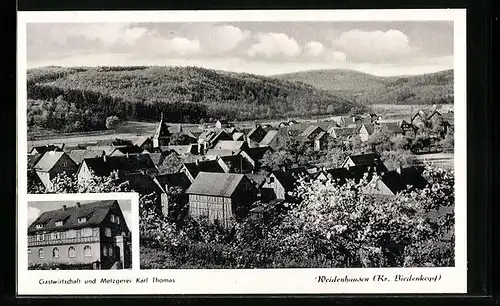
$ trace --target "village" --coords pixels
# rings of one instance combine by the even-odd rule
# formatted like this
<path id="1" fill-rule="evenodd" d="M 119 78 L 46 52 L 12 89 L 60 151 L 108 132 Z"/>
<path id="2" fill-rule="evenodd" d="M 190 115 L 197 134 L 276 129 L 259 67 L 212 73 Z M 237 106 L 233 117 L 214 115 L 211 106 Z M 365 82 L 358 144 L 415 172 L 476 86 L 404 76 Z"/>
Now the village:
<path id="1" fill-rule="evenodd" d="M 155 134 L 134 137 L 130 139 L 116 139 L 75 143 L 55 143 L 28 148 L 28 186 L 36 185 L 48 192 L 52 189 L 53 180 L 61 174 L 76 176 L 79 184 L 83 184 L 93 176 L 110 177 L 128 183 L 131 189 L 141 194 L 156 194 L 164 216 L 170 216 L 179 205 L 187 207 L 186 212 L 192 218 L 205 217 L 211 222 L 218 222 L 223 225 L 233 218 L 244 218 L 249 214 L 262 216 L 274 210 L 281 203 L 294 200 L 290 194 L 300 180 L 325 180 L 331 178 L 342 184 L 349 180 L 365 181 L 364 192 L 381 198 L 392 197 L 409 188 L 423 188 L 427 184 L 422 175 L 424 159 L 419 159 L 412 165 L 386 165 L 376 150 L 351 151 L 342 161 L 326 167 L 322 164 L 297 164 L 272 167 L 263 160 L 273 158 L 273 153 L 279 151 L 286 139 L 297 140 L 309 147 L 312 152 L 323 152 L 330 149 L 332 141 L 346 148 L 353 142 L 366 143 L 380 131 L 390 135 L 416 139 L 423 129 L 430 134 L 427 138 L 440 140 L 453 126 L 453 111 L 435 108 L 430 110 L 418 110 L 409 118 L 396 120 L 372 113 L 333 117 L 308 121 L 287 120 L 272 124 L 254 122 L 250 128 L 244 128 L 221 119 L 212 124 L 200 125 L 196 131 L 186 128 L 181 124 L 171 124 L 164 122 L 162 113 Z"/>

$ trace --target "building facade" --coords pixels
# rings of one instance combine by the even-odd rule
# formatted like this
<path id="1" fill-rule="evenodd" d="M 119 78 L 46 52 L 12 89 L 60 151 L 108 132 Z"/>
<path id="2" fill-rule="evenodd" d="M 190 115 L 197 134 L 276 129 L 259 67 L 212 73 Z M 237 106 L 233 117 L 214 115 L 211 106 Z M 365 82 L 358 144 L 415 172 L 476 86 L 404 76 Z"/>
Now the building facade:
<path id="1" fill-rule="evenodd" d="M 59 266 L 64 265 L 69 267 L 74 266 L 82 266 L 88 269 L 131 268 L 131 235 L 120 207 L 117 201 L 100 201 L 68 207 L 64 206 L 60 209 L 42 213 L 28 228 L 28 266 L 45 264 Z"/>

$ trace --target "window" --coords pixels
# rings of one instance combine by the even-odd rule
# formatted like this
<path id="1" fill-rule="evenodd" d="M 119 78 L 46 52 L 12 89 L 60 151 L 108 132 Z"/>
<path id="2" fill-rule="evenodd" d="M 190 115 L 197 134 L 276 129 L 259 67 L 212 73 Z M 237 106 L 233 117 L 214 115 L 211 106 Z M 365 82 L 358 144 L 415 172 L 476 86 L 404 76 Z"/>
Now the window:
<path id="1" fill-rule="evenodd" d="M 37 237 L 37 241 L 43 241 L 44 239 L 44 234 L 38 234 Z"/>
<path id="2" fill-rule="evenodd" d="M 52 252 L 53 258 L 59 258 L 59 249 L 56 247 L 55 247 Z"/>
<path id="3" fill-rule="evenodd" d="M 43 249 L 39 249 L 38 252 L 38 258 L 43 259 L 44 257 L 44 250 Z"/>
<path id="4" fill-rule="evenodd" d="M 120 224 L 120 217 L 118 216 L 116 216 L 115 220 L 117 224 Z"/>
<path id="5" fill-rule="evenodd" d="M 109 253 L 108 251 L 109 256 L 113 256 L 113 248 L 111 245 L 109 248 Z"/>
<path id="6" fill-rule="evenodd" d="M 60 239 L 60 233 L 58 232 L 53 232 L 55 233 L 51 233 L 51 238 L 52 240 L 56 240 Z"/>
<path id="7" fill-rule="evenodd" d="M 108 256 L 107 248 L 105 246 L 103 249 L 103 254 L 104 256 Z"/>
<path id="8" fill-rule="evenodd" d="M 63 225 L 63 221 L 57 221 L 56 223 L 55 221 L 55 226 L 58 227 Z"/>
<path id="9" fill-rule="evenodd" d="M 84 248 L 84 256 L 86 257 L 90 257 L 91 255 L 91 247 L 88 245 L 87 244 Z"/>
<path id="10" fill-rule="evenodd" d="M 66 237 L 67 238 L 75 238 L 76 236 L 76 231 L 74 230 L 69 230 L 68 232 L 67 230 Z"/>
<path id="11" fill-rule="evenodd" d="M 82 237 L 91 237 L 92 235 L 92 228 L 86 228 L 82 229 Z"/>
<path id="12" fill-rule="evenodd" d="M 42 224 L 37 224 L 36 227 L 36 229 L 40 229 L 44 227 L 43 226 Z"/>
<path id="13" fill-rule="evenodd" d="M 114 223 L 115 221 L 115 217 L 112 213 L 110 216 L 110 221 Z"/>
<path id="14" fill-rule="evenodd" d="M 105 228 L 105 236 L 107 237 L 111 237 L 112 236 L 111 231 L 111 229 L 109 228 Z"/>
<path id="15" fill-rule="evenodd" d="M 71 246 L 68 250 L 68 256 L 69 258 L 73 258 L 76 257 L 76 253 L 75 248 Z"/>
<path id="16" fill-rule="evenodd" d="M 86 217 L 80 217 L 82 218 L 78 218 L 78 222 L 79 224 L 84 223 L 88 220 L 87 219 Z"/>

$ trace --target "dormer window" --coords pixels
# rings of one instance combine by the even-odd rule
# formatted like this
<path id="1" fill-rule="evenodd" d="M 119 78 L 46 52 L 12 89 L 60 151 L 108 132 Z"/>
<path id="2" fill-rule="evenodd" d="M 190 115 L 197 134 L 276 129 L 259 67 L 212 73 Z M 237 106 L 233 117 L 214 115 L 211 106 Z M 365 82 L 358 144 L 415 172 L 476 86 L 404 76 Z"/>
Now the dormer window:
<path id="1" fill-rule="evenodd" d="M 62 226 L 63 225 L 63 221 L 57 221 L 56 223 L 55 221 L 55 226 L 58 227 Z"/>
<path id="2" fill-rule="evenodd" d="M 115 217 L 112 213 L 110 216 L 110 221 L 114 223 L 115 223 Z"/>
<path id="3" fill-rule="evenodd" d="M 87 219 L 86 217 L 80 217 L 82 218 L 78 218 L 78 222 L 79 224 L 84 223 L 88 220 Z"/>
<path id="4" fill-rule="evenodd" d="M 42 229 L 43 228 L 43 224 L 37 224 L 36 227 L 36 229 Z"/>

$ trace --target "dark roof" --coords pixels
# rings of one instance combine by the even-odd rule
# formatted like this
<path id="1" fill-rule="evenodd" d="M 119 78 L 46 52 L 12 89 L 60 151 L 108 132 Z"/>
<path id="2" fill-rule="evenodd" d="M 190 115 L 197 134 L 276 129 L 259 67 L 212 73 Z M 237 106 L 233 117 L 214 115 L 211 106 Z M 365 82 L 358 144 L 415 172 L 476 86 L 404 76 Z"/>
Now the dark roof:
<path id="1" fill-rule="evenodd" d="M 317 177 L 321 173 L 322 173 L 336 181 L 340 184 L 344 184 L 349 180 L 353 180 L 357 183 L 366 176 L 366 179 L 369 181 L 375 171 L 386 171 L 383 169 L 379 169 L 369 168 L 365 166 L 353 166 L 348 169 L 346 168 L 338 168 L 328 169 L 318 173 L 314 176 Z"/>
<path id="2" fill-rule="evenodd" d="M 38 162 L 42 155 L 40 154 L 30 154 L 32 155 L 27 155 L 27 167 L 28 169 L 32 169 L 36 164 Z"/>
<path id="3" fill-rule="evenodd" d="M 185 168 L 189 171 L 195 179 L 200 172 L 205 172 L 224 173 L 225 169 L 220 165 L 220 161 L 214 160 L 206 160 L 204 161 L 199 161 L 197 164 L 196 162 L 190 163 L 185 163 L 183 164 Z"/>
<path id="4" fill-rule="evenodd" d="M 128 181 L 130 188 L 137 192 L 141 194 L 160 193 L 161 190 L 152 177 L 146 174 L 140 173 L 130 173 L 121 178 L 124 181 Z"/>
<path id="5" fill-rule="evenodd" d="M 380 123 L 381 126 L 385 126 L 388 130 L 394 133 L 399 134 L 397 133 L 402 134 L 403 132 L 403 131 L 400 126 L 395 122 L 386 122 L 384 123 Z"/>
<path id="6" fill-rule="evenodd" d="M 312 134 L 319 130 L 322 131 L 324 130 L 319 127 L 320 126 L 313 125 L 309 125 L 300 135 L 300 136 L 309 138 Z"/>
<path id="7" fill-rule="evenodd" d="M 97 226 L 102 223 L 114 203 L 118 202 L 115 200 L 106 200 L 104 201 L 100 201 L 83 204 L 79 207 L 73 206 L 68 207 L 64 210 L 63 208 L 42 213 L 28 228 L 28 233 L 31 234 L 42 231 L 55 231 L 73 229 L 92 226 Z M 79 224 L 78 219 L 82 217 L 87 217 L 87 221 Z M 63 225 L 55 227 L 55 223 L 58 221 L 63 221 Z M 36 229 L 36 224 L 41 224 L 44 226 L 40 229 Z"/>
<path id="8" fill-rule="evenodd" d="M 155 165 L 160 165 L 162 163 L 165 156 L 165 154 L 163 153 L 147 153 L 149 154 L 151 159 Z"/>
<path id="9" fill-rule="evenodd" d="M 143 152 L 145 150 L 137 146 L 127 146 L 125 147 L 121 147 L 117 148 L 112 152 L 108 155 L 113 156 L 114 156 L 130 154 L 139 154 Z"/>
<path id="10" fill-rule="evenodd" d="M 106 176 L 110 175 L 113 171 L 117 170 L 125 172 L 138 172 L 141 170 L 145 170 L 156 169 L 156 168 L 149 154 L 133 154 L 135 155 L 123 156 L 108 156 L 104 158 L 88 158 L 84 159 L 85 164 L 98 176 Z"/>
<path id="11" fill-rule="evenodd" d="M 154 180 L 158 186 L 162 189 L 163 192 L 167 192 L 167 190 L 165 190 L 165 186 L 172 187 L 172 186 L 176 186 L 180 187 L 184 190 L 185 190 L 189 187 L 191 183 L 189 179 L 186 175 L 186 174 L 182 172 L 167 174 L 158 175 L 154 176 Z"/>
<path id="12" fill-rule="evenodd" d="M 292 190 L 294 187 L 296 182 L 302 177 L 308 178 L 309 174 L 306 169 L 302 167 L 297 167 L 299 168 L 287 169 L 284 172 L 283 170 L 279 170 L 271 172 L 282 185 L 286 190 Z"/>
<path id="13" fill-rule="evenodd" d="M 200 172 L 186 192 L 188 194 L 193 194 L 206 195 L 226 197 L 231 197 L 234 192 L 240 183 L 244 176 L 243 174 L 220 173 L 206 172 Z"/>
<path id="14" fill-rule="evenodd" d="M 44 154 L 43 154 L 34 167 L 35 170 L 39 171 L 46 172 L 50 171 L 61 158 L 64 155 L 66 155 L 66 153 L 61 151 L 48 151 Z"/>
<path id="15" fill-rule="evenodd" d="M 261 146 L 263 147 L 258 147 L 248 148 L 243 151 L 245 152 L 256 162 L 260 161 L 267 152 L 272 151 L 273 151 L 272 148 L 271 148 L 267 146 Z"/>
<path id="16" fill-rule="evenodd" d="M 365 123 L 361 126 L 365 126 L 366 129 L 369 135 L 370 135 L 374 132 L 375 126 L 373 124 L 367 123 Z"/>
<path id="17" fill-rule="evenodd" d="M 248 160 L 248 159 L 238 154 L 239 155 L 222 156 L 220 157 L 223 162 L 229 167 L 231 164 L 230 170 L 231 172 L 235 172 L 237 173 L 241 171 L 249 171 L 253 170 L 253 166 Z"/>
<path id="18" fill-rule="evenodd" d="M 257 125 L 248 132 L 247 137 L 252 140 L 256 142 L 260 143 L 262 140 L 266 135 L 266 131 L 259 125 Z"/>
<path id="19" fill-rule="evenodd" d="M 72 150 L 69 154 L 70 158 L 77 164 L 79 164 L 86 158 L 102 157 L 105 153 L 104 151 L 100 150 Z"/>
<path id="20" fill-rule="evenodd" d="M 260 174 L 248 173 L 250 174 L 245 174 L 250 181 L 258 188 L 263 184 L 266 178 L 266 175 Z"/>

